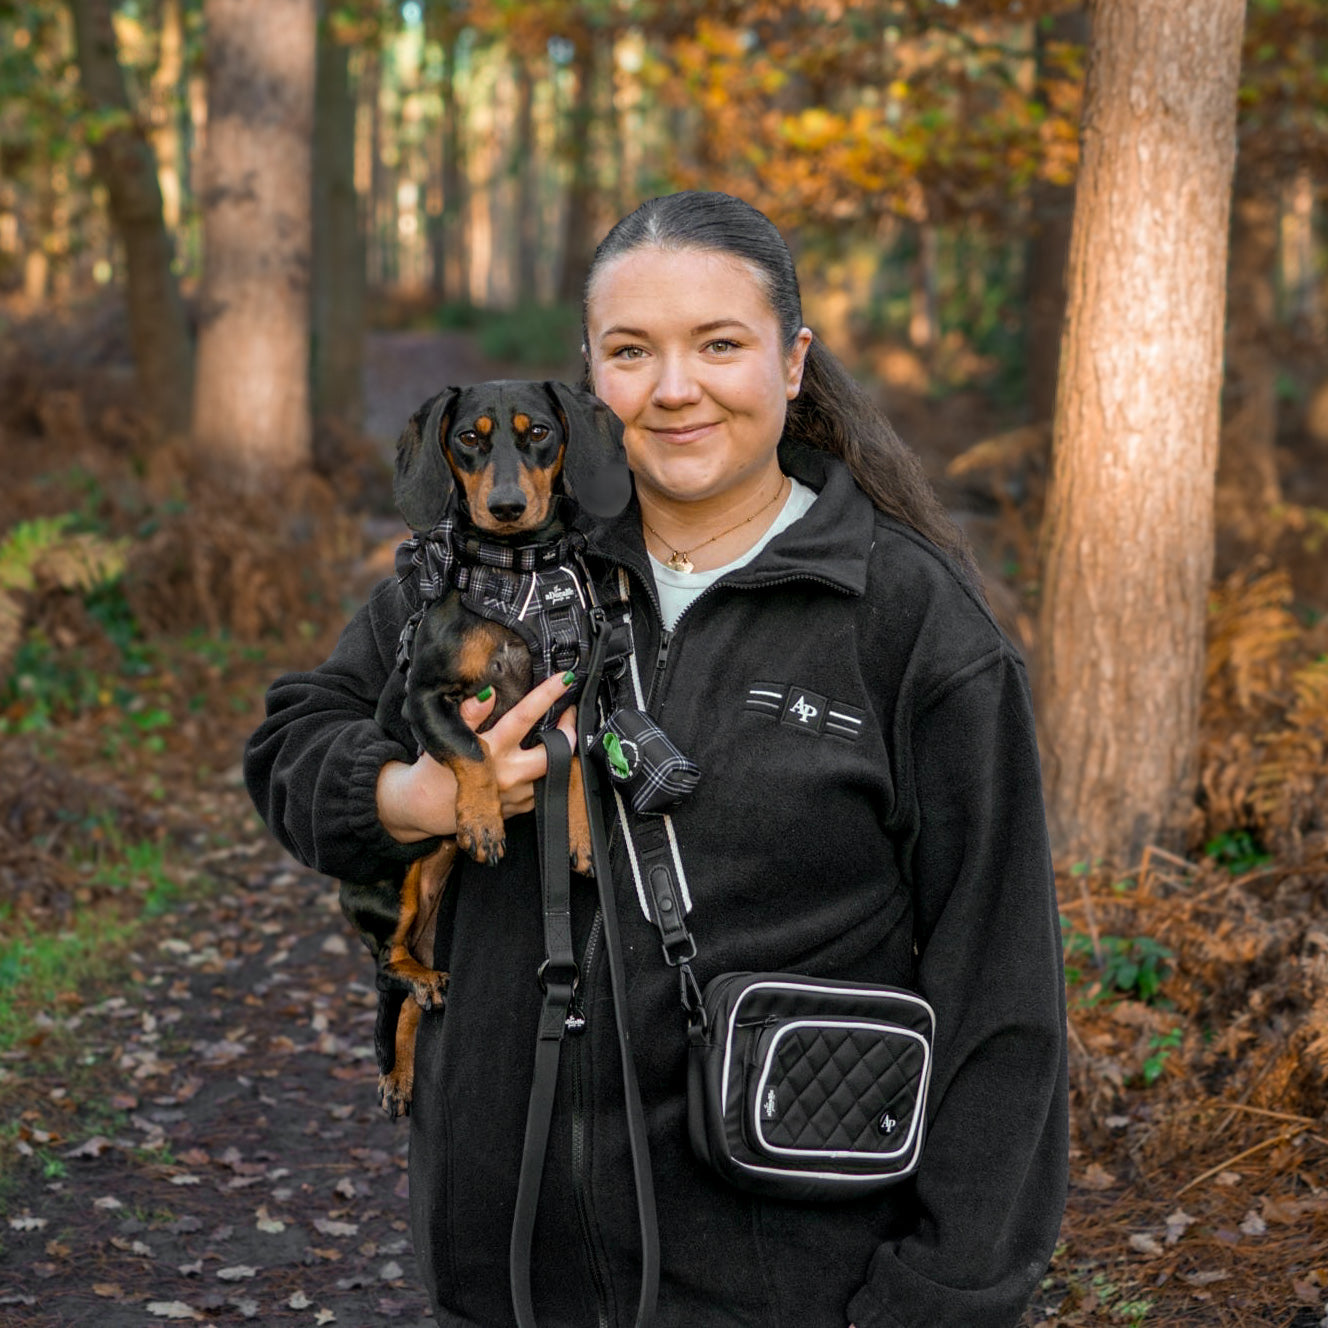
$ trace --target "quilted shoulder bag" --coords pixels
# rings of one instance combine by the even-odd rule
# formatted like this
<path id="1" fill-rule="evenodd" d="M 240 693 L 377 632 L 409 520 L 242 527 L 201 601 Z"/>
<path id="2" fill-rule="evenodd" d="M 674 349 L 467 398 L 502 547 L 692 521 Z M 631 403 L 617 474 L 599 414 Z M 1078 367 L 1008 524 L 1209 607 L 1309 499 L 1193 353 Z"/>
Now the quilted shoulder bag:
<path id="1" fill-rule="evenodd" d="M 762 1195 L 799 1200 L 849 1199 L 901 1181 L 915 1172 L 922 1154 L 934 1031 L 934 1011 L 920 995 L 896 987 L 780 972 L 730 972 L 714 977 L 701 992 L 691 968 L 698 947 L 685 919 L 688 903 L 679 885 L 678 847 L 668 816 L 633 819 L 620 804 L 620 819 L 634 873 L 660 935 L 665 961 L 678 970 L 682 1005 L 687 1013 L 689 1042 L 688 1118 L 690 1139 L 697 1156 L 733 1185 Z"/>

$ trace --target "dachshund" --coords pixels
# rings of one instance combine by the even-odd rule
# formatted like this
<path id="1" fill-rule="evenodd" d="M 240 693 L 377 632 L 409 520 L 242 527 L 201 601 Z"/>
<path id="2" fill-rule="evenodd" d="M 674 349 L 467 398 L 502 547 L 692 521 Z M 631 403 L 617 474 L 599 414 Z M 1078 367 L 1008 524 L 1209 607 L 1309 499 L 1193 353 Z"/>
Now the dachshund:
<path id="1" fill-rule="evenodd" d="M 590 392 L 559 383 L 510 380 L 446 389 L 422 404 L 404 429 L 397 447 L 394 494 L 400 512 L 417 537 L 409 545 L 434 591 L 403 633 L 402 656 L 408 656 L 402 710 L 423 750 L 452 770 L 457 782 L 456 834 L 432 854 L 412 864 L 402 882 L 341 883 L 341 907 L 377 960 L 380 995 L 375 1041 L 380 1069 L 379 1098 L 388 1115 L 408 1114 L 413 1085 L 414 1037 L 422 1011 L 443 1004 L 448 975 L 431 967 L 438 905 L 458 848 L 481 863 L 494 864 L 504 855 L 505 831 L 493 766 L 484 742 L 460 717 L 461 702 L 492 687 L 496 704 L 479 732 L 488 729 L 538 681 L 578 662 L 576 617 L 580 580 L 563 565 L 574 507 L 600 518 L 618 515 L 632 492 L 619 419 Z M 583 874 L 592 870 L 589 828 L 579 765 L 573 761 L 569 790 L 569 847 L 572 866 Z M 403 700 L 397 673 L 379 701 L 379 723 Z M 572 687 L 557 708 L 575 699 Z"/>

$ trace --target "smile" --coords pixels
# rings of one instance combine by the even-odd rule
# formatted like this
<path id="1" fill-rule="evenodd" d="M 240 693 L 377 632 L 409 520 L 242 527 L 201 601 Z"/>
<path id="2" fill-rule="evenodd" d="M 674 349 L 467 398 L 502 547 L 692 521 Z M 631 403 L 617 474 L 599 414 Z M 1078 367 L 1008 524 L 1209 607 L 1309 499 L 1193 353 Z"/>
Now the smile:
<path id="1" fill-rule="evenodd" d="M 687 426 L 653 427 L 643 426 L 645 432 L 670 443 L 683 444 L 695 441 L 705 436 L 718 425 L 714 421 Z"/>

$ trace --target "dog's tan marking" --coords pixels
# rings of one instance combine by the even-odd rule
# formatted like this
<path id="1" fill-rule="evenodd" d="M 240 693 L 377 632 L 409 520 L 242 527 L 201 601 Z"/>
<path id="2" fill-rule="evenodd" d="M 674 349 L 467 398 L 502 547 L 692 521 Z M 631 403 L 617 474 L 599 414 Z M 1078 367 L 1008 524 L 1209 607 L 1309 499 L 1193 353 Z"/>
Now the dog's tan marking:
<path id="1" fill-rule="evenodd" d="M 591 875 L 593 868 L 588 813 L 581 769 L 579 761 L 574 758 L 569 773 L 568 808 L 569 856 L 572 867 L 580 874 Z"/>
<path id="2" fill-rule="evenodd" d="M 531 426 L 531 417 L 523 412 L 518 412 L 513 413 L 512 420 L 513 426 L 516 432 L 520 434 L 526 433 Z"/>
<path id="3" fill-rule="evenodd" d="M 496 426 L 496 422 L 491 416 L 485 415 L 479 415 L 475 422 L 475 428 L 477 432 L 486 437 L 492 432 Z"/>
<path id="4" fill-rule="evenodd" d="M 421 962 L 411 950 L 418 952 L 418 944 L 412 945 L 426 900 L 431 915 L 435 912 L 450 858 L 447 862 L 442 881 L 428 877 L 429 871 L 437 872 L 437 864 L 432 864 L 436 854 L 411 864 L 403 878 L 397 927 L 388 944 L 386 957 L 382 965 L 384 971 L 409 983 L 416 1000 L 424 1009 L 442 1003 L 447 976 Z"/>
<path id="5" fill-rule="evenodd" d="M 457 658 L 457 671 L 462 681 L 468 684 L 476 683 L 487 674 L 494 651 L 504 644 L 503 632 L 500 625 L 484 620 L 469 627 L 462 641 Z"/>
<path id="6" fill-rule="evenodd" d="M 487 746 L 481 737 L 480 744 L 485 756 L 479 760 L 469 760 L 457 754 L 448 754 L 446 760 L 457 781 L 456 817 L 457 825 L 457 842 L 463 850 L 479 863 L 495 863 L 502 858 L 505 848 L 505 834 L 500 798 Z"/>

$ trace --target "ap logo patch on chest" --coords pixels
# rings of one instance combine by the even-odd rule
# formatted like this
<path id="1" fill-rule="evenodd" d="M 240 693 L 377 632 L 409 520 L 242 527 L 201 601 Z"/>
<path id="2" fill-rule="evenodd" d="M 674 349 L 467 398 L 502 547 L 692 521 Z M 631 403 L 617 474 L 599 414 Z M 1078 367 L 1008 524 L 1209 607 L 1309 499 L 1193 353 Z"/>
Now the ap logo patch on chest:
<path id="1" fill-rule="evenodd" d="M 866 718 L 865 710 L 834 700 L 798 684 L 758 682 L 749 686 L 743 708 L 778 719 L 781 723 L 815 736 L 831 736 L 855 741 L 861 736 Z"/>

